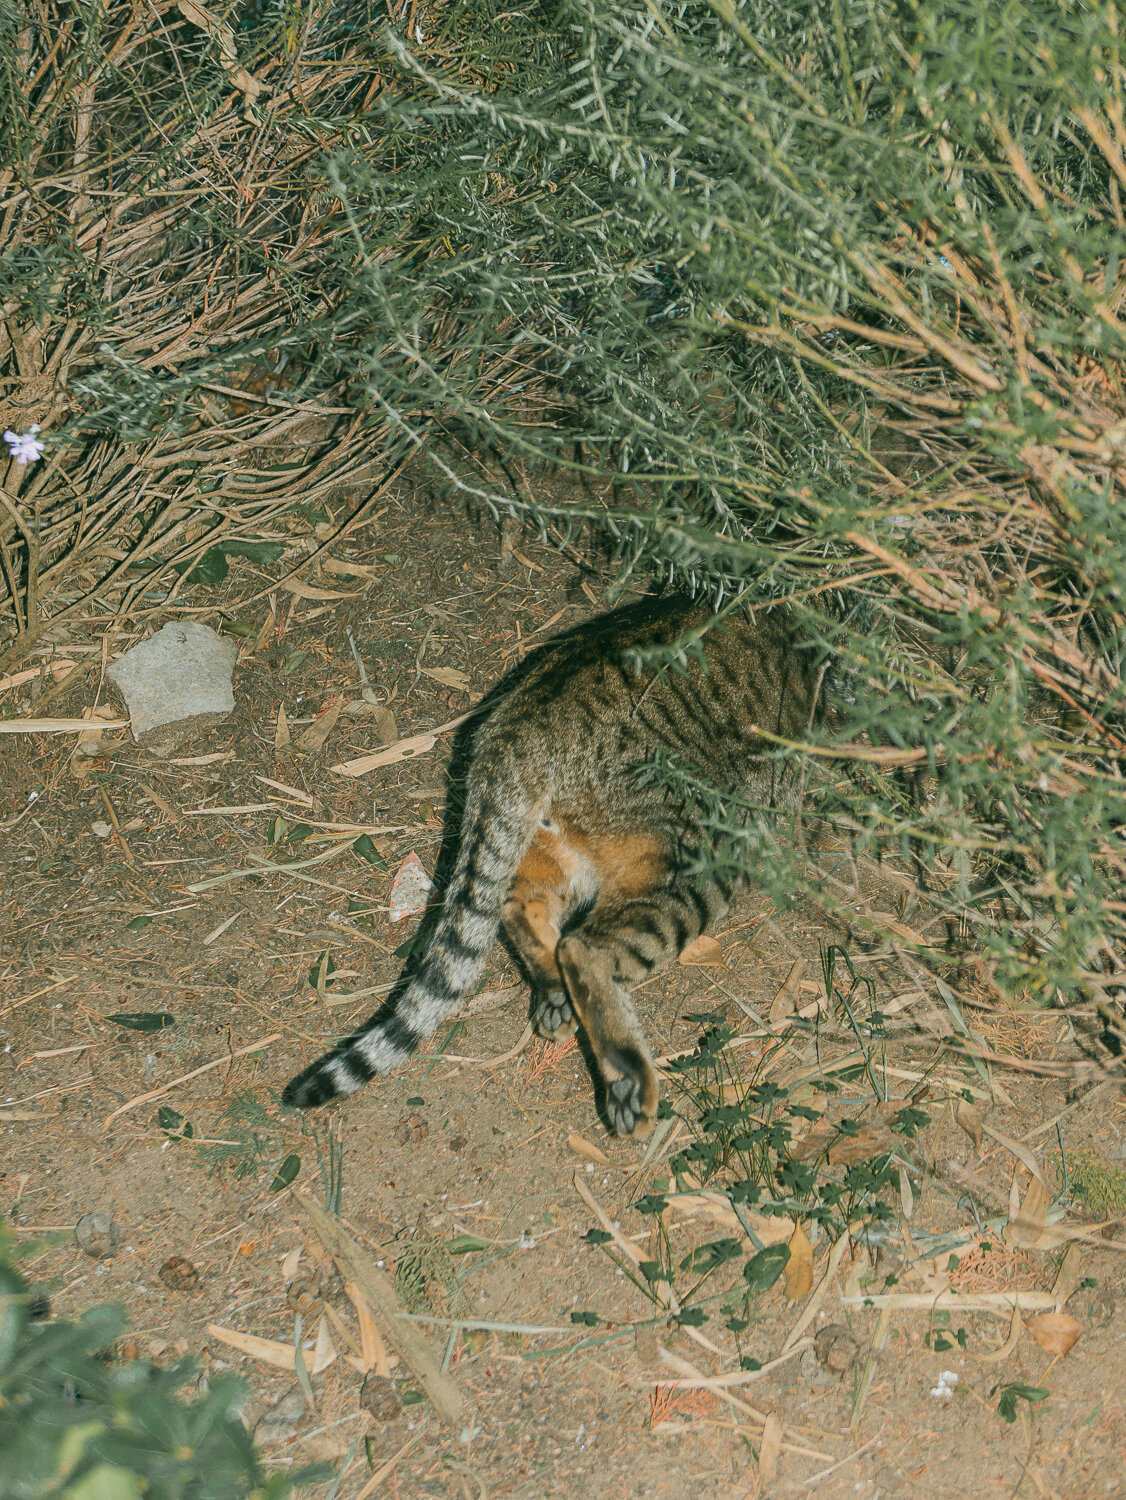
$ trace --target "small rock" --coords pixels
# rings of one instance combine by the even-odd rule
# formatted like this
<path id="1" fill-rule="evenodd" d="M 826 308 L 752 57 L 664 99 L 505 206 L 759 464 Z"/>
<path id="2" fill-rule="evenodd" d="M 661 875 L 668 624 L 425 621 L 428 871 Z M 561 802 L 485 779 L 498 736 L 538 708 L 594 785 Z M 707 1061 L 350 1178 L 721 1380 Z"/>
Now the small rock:
<path id="1" fill-rule="evenodd" d="M 177 1255 L 168 1259 L 161 1267 L 158 1273 L 161 1282 L 172 1291 L 181 1292 L 190 1292 L 196 1289 L 200 1280 L 200 1275 L 196 1267 L 183 1256 Z"/>
<path id="2" fill-rule="evenodd" d="M 307 1403 L 299 1388 L 294 1386 L 280 1398 L 276 1404 L 260 1418 L 254 1429 L 254 1435 L 258 1444 L 265 1445 L 286 1440 L 294 1435 L 299 1424 L 308 1414 Z"/>
<path id="3" fill-rule="evenodd" d="M 848 1328 L 841 1324 L 829 1324 L 818 1330 L 814 1338 L 814 1350 L 817 1361 L 823 1369 L 842 1376 L 853 1367 L 859 1352 L 859 1346 Z"/>
<path id="4" fill-rule="evenodd" d="M 371 1372 L 366 1376 L 360 1391 L 359 1400 L 360 1407 L 369 1413 L 376 1421 L 387 1422 L 396 1420 L 401 1415 L 402 1405 L 391 1379 Z"/>
<path id="5" fill-rule="evenodd" d="M 115 1256 L 120 1239 L 120 1231 L 111 1214 L 103 1211 L 94 1211 L 81 1217 L 74 1228 L 75 1241 L 85 1254 L 95 1259 L 105 1259 Z"/>
<path id="6" fill-rule="evenodd" d="M 130 649 L 108 669 L 107 675 L 123 696 L 129 711 L 133 738 L 160 756 L 169 753 L 185 736 L 221 722 L 235 707 L 231 675 L 239 652 L 236 644 L 198 622 L 174 622 L 167 624 L 150 639 Z"/>
<path id="7" fill-rule="evenodd" d="M 401 1144 L 415 1144 L 420 1142 L 428 1136 L 429 1128 L 427 1120 L 416 1110 L 406 1117 L 395 1130 L 394 1135 L 395 1140 Z"/>

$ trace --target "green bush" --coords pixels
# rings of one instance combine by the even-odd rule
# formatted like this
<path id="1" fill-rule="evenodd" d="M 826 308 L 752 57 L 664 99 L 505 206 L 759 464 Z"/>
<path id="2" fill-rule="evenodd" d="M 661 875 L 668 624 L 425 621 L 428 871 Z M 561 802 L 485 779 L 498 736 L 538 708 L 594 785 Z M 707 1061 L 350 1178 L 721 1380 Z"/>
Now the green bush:
<path id="1" fill-rule="evenodd" d="M 191 1359 L 162 1370 L 141 1359 L 116 1363 L 110 1351 L 127 1324 L 122 1309 L 108 1306 L 91 1308 L 75 1323 L 60 1319 L 41 1323 L 31 1317 L 33 1300 L 26 1281 L 15 1268 L 7 1243 L 0 1237 L 0 1495 L 9 1500 L 141 1500 L 276 1500 L 311 1480 L 327 1478 L 325 1465 L 267 1476 L 238 1412 L 247 1395 L 243 1381 L 232 1375 L 219 1375 L 204 1384 L 193 1401 L 175 1394 L 197 1377 Z"/>
<path id="2" fill-rule="evenodd" d="M 1126 339 L 1124 62 L 1115 6 L 1034 0 L 921 4 L 908 0 L 711 0 L 711 4 L 573 3 L 551 20 L 550 65 L 520 97 L 468 87 L 396 34 L 388 40 L 410 99 L 382 98 L 385 131 L 427 132 L 444 154 L 389 183 L 360 151 L 337 155 L 331 172 L 359 223 L 391 208 L 446 235 L 447 257 L 380 259 L 374 240 L 355 277 L 355 297 L 382 332 L 356 371 L 375 409 L 424 449 L 457 492 L 565 535 L 592 524 L 614 540 L 624 578 L 664 576 L 708 593 L 718 606 L 790 597 L 839 672 L 838 716 L 817 742 L 776 751 L 808 760 L 817 812 L 858 851 L 901 854 L 925 874 L 940 920 L 922 936 L 941 946 L 957 933 L 992 958 L 999 983 L 1044 997 L 1114 993 L 1122 967 L 1123 649 L 1126 626 Z M 547 457 L 604 486 L 585 503 L 552 499 L 550 487 L 491 484 L 447 458 L 429 435 L 435 413 L 473 448 L 503 453 L 509 480 Z M 719 802 L 713 820 L 780 895 L 802 887 L 833 903 L 833 882 L 745 835 Z M 527 386 L 513 400 L 487 388 L 487 371 L 516 350 L 530 381 L 560 398 L 550 421 L 529 419 Z M 927 960 L 928 944 L 906 932 L 895 939 Z M 702 798 L 686 767 L 662 770 Z"/>

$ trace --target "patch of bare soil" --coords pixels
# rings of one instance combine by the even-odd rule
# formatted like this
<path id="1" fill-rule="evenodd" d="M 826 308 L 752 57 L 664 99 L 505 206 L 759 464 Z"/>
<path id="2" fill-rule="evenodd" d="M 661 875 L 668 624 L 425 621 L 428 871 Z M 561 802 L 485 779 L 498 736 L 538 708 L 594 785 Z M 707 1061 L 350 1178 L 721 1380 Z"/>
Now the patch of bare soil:
<path id="1" fill-rule="evenodd" d="M 737 1345 L 722 1308 L 752 1244 L 700 1293 L 706 1323 L 670 1317 L 668 1292 L 635 1269 L 663 1252 L 678 1266 L 698 1247 L 734 1233 L 708 1200 L 647 1216 L 633 1205 L 669 1184 L 668 1155 L 692 1141 L 691 1107 L 649 1147 L 606 1137 L 581 1049 L 532 1043 L 521 977 L 498 944 L 480 1002 L 408 1066 L 329 1111 L 302 1117 L 279 1106 L 281 1085 L 331 1039 L 362 1021 L 397 974 L 415 920 L 389 921 L 390 880 L 411 851 L 432 871 L 441 842 L 450 737 L 352 780 L 332 766 L 456 719 L 539 639 L 605 607 L 599 569 L 406 492 L 288 589 L 236 559 L 224 584 L 185 591 L 171 616 L 155 600 L 131 630 L 107 634 L 98 616 L 68 623 L 51 650 L 77 668 L 17 684 L 0 694 L 0 714 L 73 714 L 108 701 L 106 663 L 167 618 L 229 619 L 241 633 L 234 719 L 162 761 L 112 734 L 77 757 L 73 735 L 0 736 L 0 1207 L 22 1235 L 57 1236 L 29 1268 L 63 1316 L 105 1299 L 125 1303 L 133 1328 L 118 1353 L 164 1362 L 190 1351 L 206 1374 L 234 1366 L 249 1380 L 248 1418 L 276 1466 L 327 1456 L 345 1468 L 340 1497 L 632 1496 L 1088 1497 L 1126 1493 L 1124 1232 L 1118 1224 L 1126 1110 L 1113 1085 L 1080 1091 L 1018 1065 L 1078 1056 L 1068 1017 L 995 1011 L 986 998 L 967 1018 L 986 1048 L 1019 1064 L 971 1064 L 951 1050 L 946 1007 L 881 944 L 833 930 L 802 904 L 780 916 L 748 900 L 710 947 L 644 986 L 639 998 L 656 1051 L 672 1057 L 695 1046 L 708 1012 L 749 1040 L 731 1052 L 737 1070 L 753 1071 L 773 1002 L 790 975 L 799 1007 L 823 996 L 819 949 L 841 941 L 905 1033 L 868 1049 L 907 1102 L 928 1114 L 883 1238 L 812 1242 L 812 1293 L 787 1278 L 748 1298 Z M 300 1157 L 294 1190 L 333 1206 L 466 1403 L 462 1427 L 443 1424 L 392 1339 L 371 1333 L 292 1192 L 270 1190 L 280 1166 Z M 795 1032 L 772 1064 L 777 1080 L 837 1076 L 833 1109 L 862 1132 L 883 1129 L 855 1033 L 828 1016 L 821 1032 Z M 919 922 L 902 890 L 840 856 L 826 864 L 864 906 Z M 364 702 L 352 641 L 368 675 L 370 711 L 343 712 L 322 746 L 302 737 L 325 708 Z M 1065 1355 L 1049 1318 L 1061 1263 L 1078 1340 Z M 94 1210 L 113 1216 L 120 1238 L 80 1249 L 72 1230 Z M 1003 1293 L 1041 1293 L 1014 1321 Z M 150 1031 L 122 1024 L 163 1014 L 173 1022 Z M 299 1341 L 308 1392 L 293 1365 Z"/>

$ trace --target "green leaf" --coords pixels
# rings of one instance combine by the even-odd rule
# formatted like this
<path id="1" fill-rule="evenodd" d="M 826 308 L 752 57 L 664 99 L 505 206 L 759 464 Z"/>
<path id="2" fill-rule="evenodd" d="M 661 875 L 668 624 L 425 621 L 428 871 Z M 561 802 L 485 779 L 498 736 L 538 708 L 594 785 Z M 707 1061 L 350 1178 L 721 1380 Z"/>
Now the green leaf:
<path id="1" fill-rule="evenodd" d="M 674 1278 L 673 1274 L 657 1260 L 645 1260 L 638 1263 L 638 1268 L 647 1281 L 651 1284 L 662 1282 L 672 1285 Z"/>
<path id="2" fill-rule="evenodd" d="M 277 561 L 283 554 L 285 549 L 283 543 L 271 541 L 254 541 L 232 540 L 217 544 L 227 557 L 242 557 L 259 564 L 263 564 Z"/>
<path id="3" fill-rule="evenodd" d="M 423 1106 L 425 1101 L 422 1096 L 416 1096 L 418 1095 L 409 1097 L 406 1101 L 406 1106 L 411 1108 Z"/>
<path id="4" fill-rule="evenodd" d="M 687 1327 L 698 1327 L 709 1321 L 708 1316 L 701 1308 L 683 1308 L 680 1313 L 675 1315 L 674 1319 L 678 1326 Z"/>
<path id="5" fill-rule="evenodd" d="M 613 1236 L 609 1233 L 601 1229 L 593 1228 L 581 1237 L 584 1242 L 594 1245 L 601 1245 L 612 1242 Z"/>
<path id="6" fill-rule="evenodd" d="M 633 1206 L 640 1213 L 647 1215 L 660 1215 L 668 1206 L 668 1199 L 656 1194 L 647 1194 L 637 1200 Z"/>
<path id="7" fill-rule="evenodd" d="M 423 1393 L 413 1389 L 408 1389 L 400 1392 L 400 1401 L 403 1406 L 410 1406 L 422 1403 L 425 1399 Z"/>
<path id="8" fill-rule="evenodd" d="M 411 956 L 415 944 L 418 940 L 418 934 L 416 934 L 406 940 L 393 950 L 393 956 L 400 958 L 405 960 Z"/>
<path id="9" fill-rule="evenodd" d="M 308 972 L 308 983 L 319 990 L 326 987 L 330 982 L 336 966 L 330 954 L 325 950 L 318 957 Z"/>
<path id="10" fill-rule="evenodd" d="M 286 843 L 293 844 L 301 842 L 308 838 L 314 831 L 311 825 L 304 823 L 298 823 L 291 828 L 286 839 Z"/>
<path id="11" fill-rule="evenodd" d="M 1017 1404 L 1021 1399 L 1033 1404 L 1039 1404 L 1049 1399 L 1050 1391 L 1045 1388 L 1013 1383 L 1002 1386 L 998 1410 L 1000 1416 L 1008 1423 L 1016 1422 Z"/>
<path id="12" fill-rule="evenodd" d="M 327 524 L 331 518 L 326 512 L 315 508 L 303 502 L 296 502 L 287 508 L 286 514 L 298 514 L 313 528 L 318 524 Z"/>
<path id="13" fill-rule="evenodd" d="M 465 1233 L 456 1236 L 448 1242 L 446 1247 L 449 1255 L 460 1255 L 484 1251 L 490 1248 L 491 1244 L 489 1240 L 469 1234 Z"/>
<path id="14" fill-rule="evenodd" d="M 66 1489 L 67 1500 L 141 1500 L 142 1490 L 139 1479 L 122 1468 L 106 1464 L 99 1464 Z"/>
<path id="15" fill-rule="evenodd" d="M 206 550 L 187 574 L 186 582 L 193 584 L 203 584 L 212 585 L 223 581 L 228 575 L 229 569 L 223 547 L 214 546 Z M 177 564 L 176 571 L 182 574 L 187 570 L 188 564 Z"/>
<path id="16" fill-rule="evenodd" d="M 135 932 L 143 930 L 152 922 L 153 918 L 151 915 L 143 914 L 136 917 L 126 924 L 126 930 Z"/>
<path id="17" fill-rule="evenodd" d="M 680 1264 L 680 1269 L 687 1272 L 698 1273 L 712 1270 L 742 1255 L 742 1242 L 735 1238 L 723 1238 L 695 1248 Z"/>
<path id="18" fill-rule="evenodd" d="M 570 1316 L 570 1320 L 573 1324 L 577 1324 L 592 1327 L 598 1326 L 601 1321 L 600 1317 L 596 1314 L 590 1311 L 583 1310 L 581 1311 L 571 1311 Z"/>
<path id="19" fill-rule="evenodd" d="M 359 836 L 352 845 L 353 852 L 368 863 L 378 869 L 385 870 L 389 868 L 387 861 L 383 858 L 369 835 L 365 833 Z"/>
<path id="20" fill-rule="evenodd" d="M 281 1191 L 292 1183 L 298 1175 L 301 1167 L 301 1161 L 299 1155 L 291 1152 L 283 1161 L 270 1185 L 270 1191 L 275 1193 Z"/>
<path id="21" fill-rule="evenodd" d="M 790 1250 L 788 1244 L 779 1244 L 764 1248 L 749 1259 L 744 1267 L 743 1274 L 751 1292 L 761 1292 L 770 1288 L 781 1277 L 790 1258 Z"/>
<path id="22" fill-rule="evenodd" d="M 157 1115 L 158 1126 L 172 1138 L 181 1139 L 191 1139 L 195 1134 L 193 1125 L 175 1110 L 168 1106 L 160 1106 Z"/>
<path id="23" fill-rule="evenodd" d="M 169 1012 L 136 1012 L 132 1013 L 105 1016 L 101 1018 L 126 1029 L 139 1032 L 155 1032 L 168 1028 L 175 1024 L 175 1017 Z"/>

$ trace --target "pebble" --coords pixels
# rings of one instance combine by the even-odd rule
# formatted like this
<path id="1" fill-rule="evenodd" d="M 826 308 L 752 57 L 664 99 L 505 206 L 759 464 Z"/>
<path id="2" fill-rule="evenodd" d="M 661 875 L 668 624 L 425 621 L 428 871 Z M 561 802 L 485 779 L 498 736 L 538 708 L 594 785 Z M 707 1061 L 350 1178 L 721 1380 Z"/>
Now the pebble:
<path id="1" fill-rule="evenodd" d="M 112 1257 L 116 1254 L 120 1238 L 120 1230 L 110 1213 L 103 1211 L 93 1211 L 82 1216 L 77 1222 L 74 1232 L 75 1241 L 83 1252 L 92 1258 L 102 1260 Z"/>

